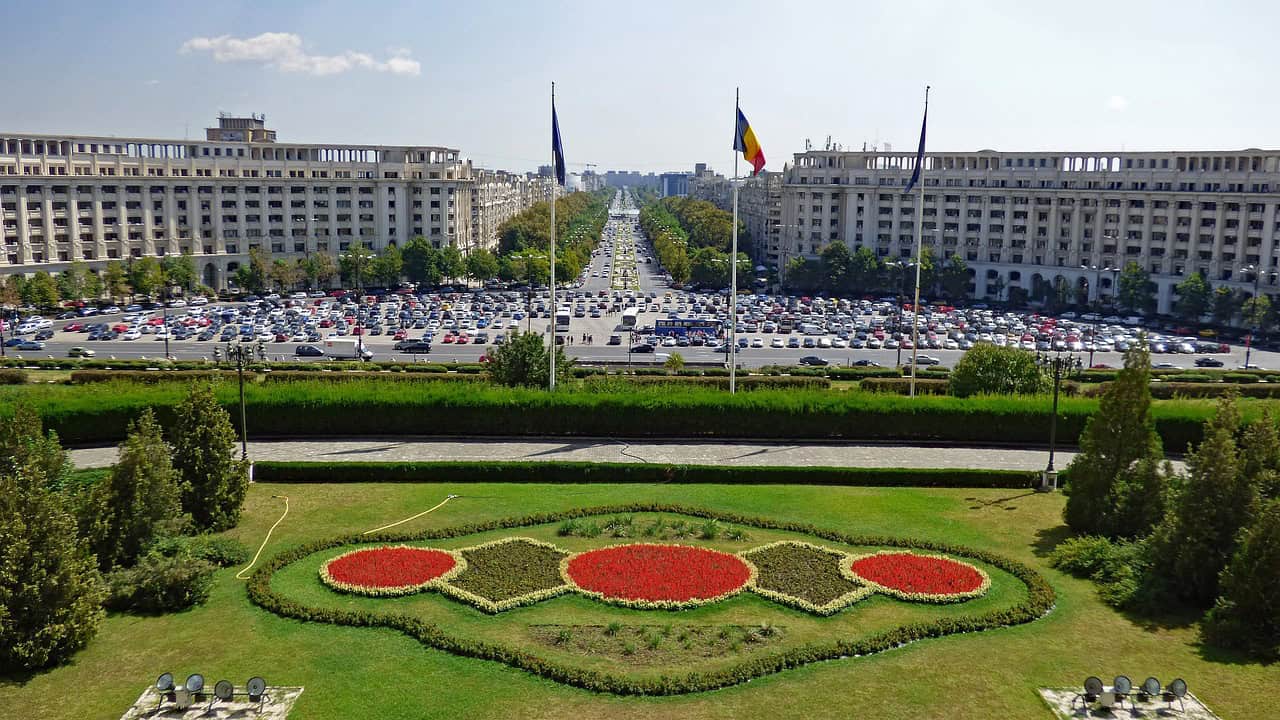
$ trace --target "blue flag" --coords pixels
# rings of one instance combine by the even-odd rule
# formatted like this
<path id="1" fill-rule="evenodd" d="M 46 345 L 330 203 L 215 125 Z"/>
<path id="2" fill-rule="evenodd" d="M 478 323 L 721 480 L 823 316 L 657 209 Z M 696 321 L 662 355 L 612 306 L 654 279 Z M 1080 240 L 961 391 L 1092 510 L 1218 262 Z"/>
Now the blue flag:
<path id="1" fill-rule="evenodd" d="M 553 108 L 552 146 L 554 159 L 554 171 L 557 183 L 562 187 L 566 185 L 566 169 L 556 111 L 553 98 L 552 104 Z"/>
<path id="2" fill-rule="evenodd" d="M 917 155 L 916 164 L 910 179 L 903 193 L 908 195 L 920 178 L 924 163 L 927 120 L 928 92 L 926 89 L 926 96 L 924 114 Z"/>

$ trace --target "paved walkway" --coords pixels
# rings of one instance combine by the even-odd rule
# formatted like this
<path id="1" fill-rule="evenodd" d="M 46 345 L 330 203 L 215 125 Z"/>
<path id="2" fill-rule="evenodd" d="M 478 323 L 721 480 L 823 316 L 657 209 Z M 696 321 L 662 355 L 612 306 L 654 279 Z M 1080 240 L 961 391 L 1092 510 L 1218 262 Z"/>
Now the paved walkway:
<path id="1" fill-rule="evenodd" d="M 252 460 L 300 460 L 320 462 L 387 461 L 488 461 L 503 460 L 599 462 L 799 467 L 810 466 L 936 468 L 972 468 L 1042 470 L 1047 462 L 1047 450 L 1035 449 L 941 447 L 830 443 L 782 443 L 722 441 L 635 441 L 604 439 L 455 439 L 395 437 L 391 438 L 285 440 L 249 442 L 249 455 Z M 77 467 L 100 467 L 112 464 L 117 457 L 116 447 L 73 449 L 70 456 Z M 1064 468 L 1076 453 L 1057 451 L 1055 466 Z"/>

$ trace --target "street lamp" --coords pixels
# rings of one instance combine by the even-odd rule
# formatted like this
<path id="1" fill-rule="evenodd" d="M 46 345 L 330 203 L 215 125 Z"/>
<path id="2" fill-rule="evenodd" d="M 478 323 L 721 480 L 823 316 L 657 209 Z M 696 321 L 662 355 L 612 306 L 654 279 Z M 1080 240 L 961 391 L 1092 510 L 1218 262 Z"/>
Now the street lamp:
<path id="1" fill-rule="evenodd" d="M 1094 281 L 1090 286 L 1091 294 L 1095 295 L 1095 300 L 1099 305 L 1101 304 L 1100 291 L 1100 276 L 1103 271 L 1116 273 L 1118 270 L 1109 266 L 1104 267 L 1100 267 L 1096 265 L 1088 265 L 1087 263 L 1081 265 L 1081 269 L 1094 272 Z M 1091 320 L 1089 355 L 1089 367 L 1092 369 L 1097 339 L 1097 320 Z M 1115 282 L 1113 280 L 1113 299 L 1116 292 Z"/>
<path id="2" fill-rule="evenodd" d="M 1047 492 L 1056 489 L 1057 472 L 1054 467 L 1054 462 L 1056 447 L 1056 424 L 1058 413 L 1058 406 L 1060 383 L 1063 377 L 1080 368 L 1080 360 L 1074 355 L 1068 355 L 1064 356 L 1060 353 L 1037 353 L 1036 361 L 1039 366 L 1047 370 L 1053 377 L 1053 389 L 1052 412 L 1050 423 L 1049 452 L 1048 464 L 1042 475 L 1041 490 Z"/>
<path id="3" fill-rule="evenodd" d="M 227 360 L 235 360 L 239 383 L 239 395 L 241 430 L 242 460 L 247 460 L 247 433 L 246 410 L 244 387 L 244 366 L 253 359 L 253 346 L 238 338 L 233 341 L 228 341 L 226 349 Z"/>
<path id="4" fill-rule="evenodd" d="M 1277 276 L 1277 272 L 1264 273 L 1261 268 L 1251 264 L 1244 268 L 1245 272 L 1251 273 L 1253 277 L 1252 310 L 1250 319 L 1250 335 L 1246 347 L 1246 355 L 1244 369 L 1249 369 L 1252 345 L 1256 337 L 1258 327 L 1257 316 L 1257 302 L 1260 280 L 1263 274 L 1267 274 L 1274 283 Z"/>
<path id="5" fill-rule="evenodd" d="M 916 266 L 914 261 L 898 261 L 885 263 L 886 267 L 895 268 L 899 275 L 897 303 L 897 319 L 895 323 L 895 330 L 901 337 L 902 331 L 903 302 L 906 291 L 906 284 L 907 270 Z M 902 338 L 900 337 L 897 342 L 897 367 L 901 370 Z M 913 308 L 913 324 L 915 321 L 916 308 Z M 915 372 L 914 366 L 911 372 Z"/>

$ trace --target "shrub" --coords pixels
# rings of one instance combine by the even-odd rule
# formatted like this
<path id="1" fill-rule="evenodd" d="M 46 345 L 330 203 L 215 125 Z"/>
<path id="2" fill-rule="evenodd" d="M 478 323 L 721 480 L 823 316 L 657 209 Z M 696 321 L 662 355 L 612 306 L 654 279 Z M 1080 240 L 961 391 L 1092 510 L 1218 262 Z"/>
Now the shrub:
<path id="1" fill-rule="evenodd" d="M 26 384 L 28 380 L 27 374 L 24 370 L 18 369 L 0 369 L 0 385 L 19 385 Z"/>
<path id="2" fill-rule="evenodd" d="M 665 385 L 694 386 L 727 390 L 729 386 L 727 371 L 724 377 L 704 377 L 677 375 L 594 376 L 585 379 L 583 384 L 589 388 L 593 386 L 602 387 Z M 779 377 L 739 375 L 736 379 L 737 389 L 748 390 L 777 389 L 828 389 L 830 385 L 829 381 L 820 377 Z"/>
<path id="3" fill-rule="evenodd" d="M 962 356 L 950 378 L 950 389 L 952 396 L 965 397 L 978 394 L 1035 394 L 1045 390 L 1045 376 L 1036 361 L 1035 355 L 1019 348 L 1003 347 L 980 342 Z"/>
<path id="4" fill-rule="evenodd" d="M 1262 378 L 1255 374 L 1249 373 L 1226 373 L 1221 376 L 1222 381 L 1227 383 L 1250 384 L 1260 382 Z M 1179 379 L 1185 381 L 1185 376 L 1179 376 Z"/>
<path id="5" fill-rule="evenodd" d="M 1052 566 L 1077 576 L 1093 580 L 1098 586 L 1099 594 L 1103 601 L 1113 606 L 1124 607 L 1132 601 L 1140 586 L 1147 562 L 1144 546 L 1140 543 L 1118 541 L 1114 542 L 1104 537 L 1090 536 L 1080 536 L 1067 539 L 1055 548 L 1049 558 Z"/>
<path id="6" fill-rule="evenodd" d="M 833 380 L 860 380 L 868 378 L 888 378 L 901 377 L 901 373 L 896 368 L 864 367 L 828 367 L 827 376 Z"/>
<path id="7" fill-rule="evenodd" d="M 487 349 L 489 376 L 498 384 L 513 387 L 547 387 L 550 376 L 550 351 L 541 335 L 520 332 L 515 330 L 504 345 Z M 563 384 L 571 378 L 572 363 L 565 354 L 562 346 L 555 347 L 557 384 Z M 463 371 L 460 365 L 457 370 Z"/>
<path id="8" fill-rule="evenodd" d="M 230 567 L 245 564 L 250 558 L 249 549 L 242 543 L 231 538 L 211 535 L 197 535 L 193 536 L 169 536 L 160 538 L 151 547 L 151 551 L 167 557 L 182 557 L 205 561 L 219 567 Z"/>
<path id="9" fill-rule="evenodd" d="M 678 352 L 672 352 L 664 363 L 664 367 L 669 373 L 678 374 L 683 370 L 685 363 L 683 356 Z"/>
<path id="10" fill-rule="evenodd" d="M 114 570 L 106 576 L 109 587 L 109 595 L 106 605 L 109 609 L 145 613 L 159 613 L 183 610 L 204 602 L 208 597 L 211 589 L 215 566 L 205 561 L 181 556 L 166 556 L 151 552 L 133 567 Z"/>
<path id="11" fill-rule="evenodd" d="M 1176 375 L 1168 376 L 1171 378 L 1176 378 L 1176 381 L 1183 383 L 1211 383 L 1215 382 L 1219 379 L 1209 374 L 1193 373 L 1180 373 Z"/>

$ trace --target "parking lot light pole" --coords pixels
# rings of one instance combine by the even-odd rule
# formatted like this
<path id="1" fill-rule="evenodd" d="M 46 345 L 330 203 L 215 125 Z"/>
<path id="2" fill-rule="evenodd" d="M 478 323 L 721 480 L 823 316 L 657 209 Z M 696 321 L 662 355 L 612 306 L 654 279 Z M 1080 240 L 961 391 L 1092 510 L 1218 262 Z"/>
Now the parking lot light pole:
<path id="1" fill-rule="evenodd" d="M 1256 305 L 1259 289 L 1260 280 L 1263 273 L 1262 268 L 1252 265 L 1250 265 L 1244 270 L 1253 274 L 1252 310 L 1250 319 L 1250 334 L 1248 343 L 1246 345 L 1246 356 L 1244 365 L 1244 369 L 1249 369 L 1252 346 L 1255 342 L 1258 328 Z M 1273 280 L 1277 277 L 1277 272 L 1268 273 Z"/>
<path id="2" fill-rule="evenodd" d="M 244 369 L 246 362 L 252 359 L 252 348 L 239 339 L 233 342 L 228 342 L 226 352 L 228 360 L 235 359 L 239 383 L 239 394 L 241 433 L 242 460 L 247 460 L 247 432 L 246 407 L 244 389 Z"/>

